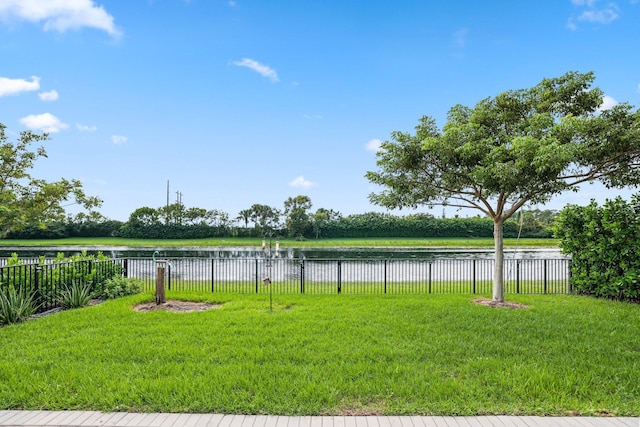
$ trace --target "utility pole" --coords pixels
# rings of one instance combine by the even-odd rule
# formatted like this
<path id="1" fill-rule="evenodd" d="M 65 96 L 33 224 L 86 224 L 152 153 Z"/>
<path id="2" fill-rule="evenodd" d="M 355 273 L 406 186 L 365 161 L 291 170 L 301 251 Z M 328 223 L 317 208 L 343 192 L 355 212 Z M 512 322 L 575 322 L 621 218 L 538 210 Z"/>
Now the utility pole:
<path id="1" fill-rule="evenodd" d="M 167 180 L 167 186 L 166 201 L 166 205 L 168 208 L 169 204 L 169 196 L 170 192 L 169 190 L 170 186 L 169 184 L 169 180 Z"/>

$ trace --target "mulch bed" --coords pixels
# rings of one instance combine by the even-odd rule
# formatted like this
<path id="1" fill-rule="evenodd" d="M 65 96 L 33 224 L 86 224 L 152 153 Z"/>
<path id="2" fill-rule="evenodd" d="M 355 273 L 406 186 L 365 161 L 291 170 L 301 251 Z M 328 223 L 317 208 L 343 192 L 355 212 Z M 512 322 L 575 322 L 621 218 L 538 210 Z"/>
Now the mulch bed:
<path id="1" fill-rule="evenodd" d="M 168 300 L 162 304 L 157 304 L 153 302 L 139 304 L 133 307 L 135 310 L 140 312 L 157 311 L 186 312 L 192 312 L 203 311 L 211 309 L 221 308 L 222 304 L 217 304 L 200 302 L 196 302 L 172 300 Z"/>
<path id="2" fill-rule="evenodd" d="M 483 305 L 496 308 L 522 309 L 527 309 L 528 307 L 527 305 L 519 303 L 506 301 L 502 302 L 495 302 L 489 299 L 484 298 L 474 299 L 474 303 Z"/>

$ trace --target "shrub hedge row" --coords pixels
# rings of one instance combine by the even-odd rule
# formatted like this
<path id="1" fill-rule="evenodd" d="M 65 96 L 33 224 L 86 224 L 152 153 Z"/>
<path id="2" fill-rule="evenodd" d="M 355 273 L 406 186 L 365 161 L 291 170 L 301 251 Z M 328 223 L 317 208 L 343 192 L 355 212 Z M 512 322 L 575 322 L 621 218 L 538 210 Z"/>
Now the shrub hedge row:
<path id="1" fill-rule="evenodd" d="M 587 206 L 570 205 L 564 208 L 558 216 L 555 227 L 556 236 L 560 239 L 560 246 L 563 252 L 571 256 L 572 286 L 576 292 L 600 297 L 640 301 L 640 198 L 635 195 L 629 203 L 620 198 L 606 201 L 601 207 L 594 200 Z"/>
<path id="2" fill-rule="evenodd" d="M 467 218 L 436 218 L 427 214 L 400 216 L 384 213 L 371 212 L 362 214 L 351 215 L 323 223 L 319 230 L 310 223 L 304 234 L 304 238 L 403 238 L 488 237 L 493 237 L 493 224 L 491 219 L 479 217 Z M 11 233 L 7 238 L 12 239 L 53 239 L 71 237 L 114 237 L 160 239 L 181 239 L 235 237 L 262 237 L 262 230 L 258 227 L 214 226 L 203 224 L 187 225 L 159 223 L 148 225 L 125 223 L 110 220 L 100 223 L 57 223 L 43 229 L 38 227 L 27 227 L 19 231 Z M 525 223 L 521 233 L 521 237 L 552 237 L 552 232 L 549 228 Z M 504 223 L 504 237 L 516 237 L 520 230 L 520 224 L 513 218 Z M 282 236 L 287 235 L 287 231 L 282 229 Z"/>
<path id="3" fill-rule="evenodd" d="M 491 219 L 478 217 L 468 218 L 437 218 L 425 215 L 415 215 L 402 217 L 387 214 L 371 213 L 357 215 L 352 215 L 327 224 L 321 232 L 321 237 L 330 238 L 383 238 L 388 237 L 409 238 L 413 237 L 420 238 L 431 238 L 456 237 L 460 238 L 475 237 L 493 237 L 493 223 Z M 506 222 L 504 226 L 504 237 L 517 237 L 519 227 L 516 221 L 512 220 Z M 521 237 L 532 237 L 527 235 Z"/>

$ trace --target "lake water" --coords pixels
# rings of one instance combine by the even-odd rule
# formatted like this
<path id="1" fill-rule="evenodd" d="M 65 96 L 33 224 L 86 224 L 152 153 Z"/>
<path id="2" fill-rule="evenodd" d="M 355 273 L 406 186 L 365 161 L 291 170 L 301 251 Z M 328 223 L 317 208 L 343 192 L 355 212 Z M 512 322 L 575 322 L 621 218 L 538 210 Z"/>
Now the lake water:
<path id="1" fill-rule="evenodd" d="M 57 247 L 0 247 L 0 258 L 10 257 L 13 252 L 18 253 L 20 258 L 32 258 L 42 256 L 53 258 L 60 252 L 67 256 L 80 254 L 84 249 L 89 254 L 95 254 L 101 251 L 104 255 L 114 258 L 151 258 L 155 250 L 159 252 L 159 258 L 263 258 L 265 255 L 261 248 L 251 247 L 164 247 L 153 247 L 139 248 L 107 246 L 100 247 L 64 246 Z M 408 258 L 423 259 L 493 259 L 493 249 L 408 248 L 341 248 L 285 248 L 273 253 L 275 257 L 286 259 L 402 259 Z M 550 248 L 537 249 L 525 248 L 518 249 L 508 248 L 504 250 L 506 259 L 562 259 L 566 258 L 558 249 Z"/>

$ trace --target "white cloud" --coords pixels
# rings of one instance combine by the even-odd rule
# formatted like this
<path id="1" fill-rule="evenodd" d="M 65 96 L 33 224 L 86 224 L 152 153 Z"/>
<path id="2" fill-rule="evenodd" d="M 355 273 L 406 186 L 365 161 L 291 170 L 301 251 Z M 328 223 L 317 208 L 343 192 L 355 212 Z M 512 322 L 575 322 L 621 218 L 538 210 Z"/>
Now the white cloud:
<path id="1" fill-rule="evenodd" d="M 11 95 L 15 95 L 25 91 L 34 91 L 40 89 L 40 83 L 39 85 L 40 78 L 35 76 L 31 76 L 31 82 L 23 79 L 12 79 L 4 77 L 0 77 L 0 97 Z"/>
<path id="2" fill-rule="evenodd" d="M 92 132 L 98 129 L 97 128 L 96 126 L 91 126 L 78 123 L 76 123 L 76 127 L 79 131 L 88 132 Z"/>
<path id="3" fill-rule="evenodd" d="M 372 139 L 366 145 L 366 149 L 369 151 L 378 152 L 382 149 L 381 148 L 382 141 L 378 139 Z"/>
<path id="4" fill-rule="evenodd" d="M 297 177 L 288 184 L 292 187 L 297 187 L 301 188 L 308 189 L 315 187 L 315 184 L 312 182 L 307 180 L 302 176 L 298 176 L 300 177 Z"/>
<path id="5" fill-rule="evenodd" d="M 39 98 L 43 101 L 54 101 L 58 99 L 59 95 L 57 91 L 56 90 L 52 90 L 48 92 L 42 92 L 38 94 Z"/>
<path id="6" fill-rule="evenodd" d="M 613 98 L 613 97 L 605 95 L 603 98 L 603 100 L 602 104 L 598 107 L 598 111 L 603 111 L 611 109 L 613 107 L 618 104 L 618 101 Z"/>
<path id="7" fill-rule="evenodd" d="M 577 26 L 575 20 L 591 23 L 606 24 L 610 24 L 618 18 L 619 7 L 616 3 L 612 2 L 607 3 L 606 6 L 599 7 L 597 4 L 598 0 L 571 0 L 572 4 L 578 8 L 582 9 L 581 13 L 574 17 L 570 17 L 567 24 L 567 27 L 572 30 L 576 30 Z"/>
<path id="8" fill-rule="evenodd" d="M 618 18 L 617 7 L 612 3 L 610 6 L 604 9 L 598 10 L 592 10 L 584 11 L 578 18 L 578 20 L 582 21 L 599 23 L 604 24 L 608 24 L 612 22 Z"/>
<path id="9" fill-rule="evenodd" d="M 23 125 L 30 129 L 42 130 L 43 132 L 50 133 L 56 133 L 64 129 L 68 128 L 68 125 L 64 123 L 57 117 L 49 113 L 45 113 L 38 115 L 30 115 L 23 118 L 20 121 Z"/>
<path id="10" fill-rule="evenodd" d="M 18 20 L 23 20 L 31 22 L 43 22 L 43 29 L 47 31 L 51 30 L 61 32 L 71 29 L 75 30 L 84 27 L 90 27 L 105 31 L 111 36 L 118 37 L 121 33 L 114 23 L 114 18 L 104 10 L 103 6 L 94 4 L 93 0 L 0 0 L 0 20 L 7 22 Z"/>
<path id="11" fill-rule="evenodd" d="M 112 135 L 111 139 L 114 144 L 120 145 L 126 143 L 128 140 L 129 139 L 125 136 L 119 135 Z"/>
<path id="12" fill-rule="evenodd" d="M 248 58 L 244 58 L 240 61 L 234 61 L 233 64 L 242 67 L 246 67 L 258 73 L 263 76 L 269 78 L 273 82 L 278 82 L 279 79 L 275 70 L 266 65 L 260 63 L 254 60 Z"/>

